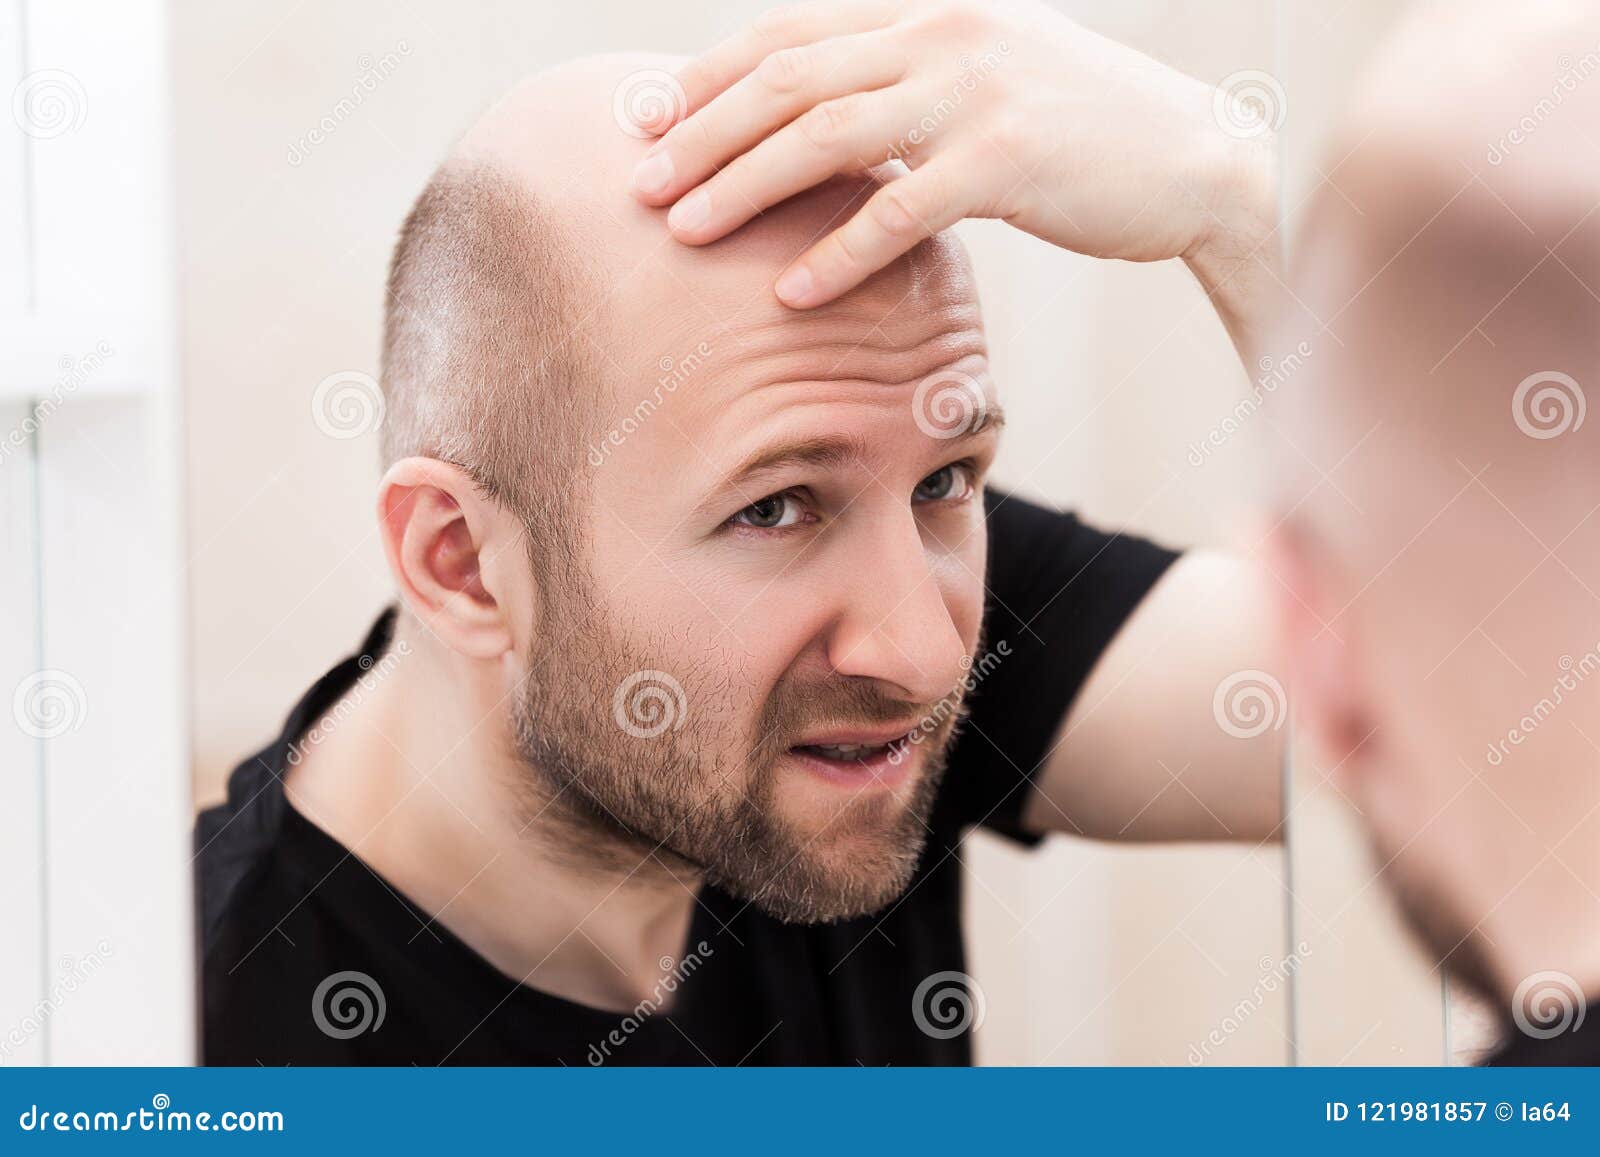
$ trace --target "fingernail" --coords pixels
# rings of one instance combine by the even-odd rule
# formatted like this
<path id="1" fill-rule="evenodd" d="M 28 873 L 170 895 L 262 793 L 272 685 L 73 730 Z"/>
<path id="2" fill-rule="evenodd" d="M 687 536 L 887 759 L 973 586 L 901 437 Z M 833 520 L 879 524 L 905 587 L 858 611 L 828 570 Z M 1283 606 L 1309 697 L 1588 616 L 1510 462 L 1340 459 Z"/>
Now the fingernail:
<path id="1" fill-rule="evenodd" d="M 812 274 L 806 266 L 797 264 L 792 266 L 781 275 L 775 284 L 775 291 L 780 300 L 793 305 L 802 304 L 804 299 L 810 294 L 814 284 Z"/>
<path id="2" fill-rule="evenodd" d="M 638 191 L 648 194 L 656 194 L 668 187 L 673 175 L 673 164 L 669 153 L 662 151 L 643 159 L 636 167 L 633 174 L 633 185 Z"/>
<path id="3" fill-rule="evenodd" d="M 703 190 L 697 189 L 677 202 L 667 215 L 670 228 L 681 231 L 692 231 L 701 227 L 709 221 L 711 214 L 709 195 Z"/>

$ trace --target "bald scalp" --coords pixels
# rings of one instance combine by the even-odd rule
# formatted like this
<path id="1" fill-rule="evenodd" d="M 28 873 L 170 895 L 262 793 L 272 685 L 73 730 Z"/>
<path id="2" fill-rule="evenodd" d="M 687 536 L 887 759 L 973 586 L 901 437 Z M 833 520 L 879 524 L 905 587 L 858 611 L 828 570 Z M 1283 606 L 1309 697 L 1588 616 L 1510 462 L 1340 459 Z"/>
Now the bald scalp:
<path id="1" fill-rule="evenodd" d="M 462 468 L 485 494 L 522 517 L 536 546 L 562 542 L 582 477 L 582 449 L 599 410 L 596 373 L 577 329 L 586 304 L 593 301 L 572 230 L 539 203 L 534 194 L 493 162 L 452 160 L 436 171 L 404 220 L 388 275 L 381 367 L 386 413 L 381 449 L 384 467 L 410 455 L 441 459 Z M 536 568 L 547 556 L 541 548 L 532 550 Z"/>
<path id="2" fill-rule="evenodd" d="M 1519 384 L 1544 371 L 1559 371 L 1589 383 L 1600 351 L 1600 216 L 1594 213 L 1600 161 L 1584 141 L 1600 112 L 1600 89 L 1579 84 L 1556 63 L 1565 56 L 1580 60 L 1600 39 L 1600 15 L 1591 9 L 1535 0 L 1514 12 L 1492 3 L 1418 5 L 1376 56 L 1326 150 L 1323 169 L 1329 176 L 1312 195 L 1290 271 L 1287 337 L 1304 336 L 1317 351 L 1318 378 L 1336 387 L 1285 390 L 1279 405 L 1298 409 L 1302 430 L 1341 442 L 1329 461 L 1340 460 L 1354 438 L 1377 422 L 1419 433 L 1411 452 L 1464 460 L 1525 464 L 1532 476 L 1593 459 L 1589 426 L 1553 444 L 1523 430 L 1539 416 L 1513 412 Z M 1351 428 L 1329 430 L 1329 418 L 1348 415 Z"/>
<path id="3" fill-rule="evenodd" d="M 671 57 L 581 57 L 524 78 L 476 123 L 432 176 L 403 223 L 392 258 L 385 307 L 381 375 L 387 410 L 381 449 L 385 468 L 410 455 L 452 462 L 468 473 L 483 492 L 521 517 L 537 543 L 556 540 L 586 476 L 582 457 L 601 408 L 597 358 L 584 333 L 606 277 L 589 258 L 593 238 L 578 235 L 606 187 L 604 174 L 615 169 L 615 200 L 625 200 L 625 175 L 642 143 L 621 133 L 613 119 L 611 93 L 629 69 L 671 67 Z"/>

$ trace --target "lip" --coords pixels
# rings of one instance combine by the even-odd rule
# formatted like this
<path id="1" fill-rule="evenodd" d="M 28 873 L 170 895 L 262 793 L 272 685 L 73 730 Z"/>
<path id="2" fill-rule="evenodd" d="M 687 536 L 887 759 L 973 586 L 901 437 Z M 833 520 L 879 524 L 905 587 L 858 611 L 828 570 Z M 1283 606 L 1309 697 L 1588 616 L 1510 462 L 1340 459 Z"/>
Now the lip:
<path id="1" fill-rule="evenodd" d="M 918 745 L 910 741 L 910 734 L 917 725 L 913 724 L 903 729 L 843 730 L 808 739 L 806 743 L 793 746 L 786 752 L 787 756 L 816 776 L 833 784 L 858 790 L 866 788 L 889 788 L 906 781 L 918 760 Z M 870 756 L 846 762 L 828 759 L 807 752 L 804 747 L 821 744 L 888 744 L 884 749 Z"/>
<path id="2" fill-rule="evenodd" d="M 921 725 L 921 720 L 911 720 L 900 724 L 885 725 L 874 728 L 841 729 L 820 732 L 801 738 L 794 746 L 840 745 L 851 744 L 873 745 L 889 743 L 894 740 L 906 737 Z"/>

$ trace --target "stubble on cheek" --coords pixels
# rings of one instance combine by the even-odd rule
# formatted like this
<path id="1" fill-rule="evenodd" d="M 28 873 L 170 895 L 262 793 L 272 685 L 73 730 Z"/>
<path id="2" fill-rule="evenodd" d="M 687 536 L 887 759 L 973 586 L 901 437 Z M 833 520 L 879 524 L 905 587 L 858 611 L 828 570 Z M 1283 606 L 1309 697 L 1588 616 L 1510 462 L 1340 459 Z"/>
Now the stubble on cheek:
<path id="1" fill-rule="evenodd" d="M 692 872 L 784 920 L 808 922 L 866 914 L 893 900 L 909 881 L 921 854 L 946 748 L 960 714 L 954 711 L 918 743 L 920 766 L 904 787 L 850 793 L 798 782 L 792 792 L 784 777 L 810 774 L 784 765 L 789 748 L 823 725 L 901 721 L 920 714 L 916 705 L 893 701 L 865 681 L 804 682 L 786 674 L 755 703 L 761 692 L 741 683 L 743 658 L 714 652 L 687 661 L 684 643 L 654 634 L 631 637 L 601 619 L 603 608 L 590 601 L 562 610 L 566 637 L 529 659 L 529 674 L 514 726 L 523 815 L 574 861 L 611 874 L 663 870 L 679 877 Z M 636 705 L 629 693 L 648 691 Z"/>

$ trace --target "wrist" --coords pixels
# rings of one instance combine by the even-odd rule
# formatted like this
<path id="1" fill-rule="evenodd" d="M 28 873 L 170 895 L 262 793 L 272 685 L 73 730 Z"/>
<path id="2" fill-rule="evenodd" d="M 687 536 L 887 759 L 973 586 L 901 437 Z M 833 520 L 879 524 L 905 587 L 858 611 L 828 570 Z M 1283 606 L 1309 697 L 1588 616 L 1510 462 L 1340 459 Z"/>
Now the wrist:
<path id="1" fill-rule="evenodd" d="M 1253 364 L 1254 347 L 1280 275 L 1283 255 L 1278 221 L 1276 153 L 1270 139 L 1243 141 L 1207 132 L 1209 152 L 1202 169 L 1203 177 L 1194 187 L 1202 203 L 1202 224 L 1182 257 L 1211 300 L 1246 364 Z"/>
<path id="2" fill-rule="evenodd" d="M 1241 141 L 1208 131 L 1207 152 L 1199 167 L 1200 177 L 1193 186 L 1201 203 L 1201 221 L 1193 241 L 1181 256 L 1205 283 L 1214 272 L 1257 258 L 1275 271 L 1281 264 L 1277 216 L 1277 157 L 1271 139 Z"/>

